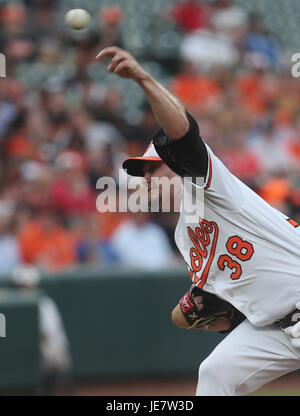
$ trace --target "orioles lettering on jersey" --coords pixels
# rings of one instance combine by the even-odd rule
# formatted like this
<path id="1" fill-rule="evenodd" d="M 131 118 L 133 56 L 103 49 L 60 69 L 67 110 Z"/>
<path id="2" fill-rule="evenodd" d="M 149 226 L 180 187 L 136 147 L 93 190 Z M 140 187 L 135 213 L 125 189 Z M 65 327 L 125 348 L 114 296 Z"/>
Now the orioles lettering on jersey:
<path id="1" fill-rule="evenodd" d="M 190 249 L 191 269 L 190 274 L 193 283 L 202 288 L 207 278 L 210 268 L 212 262 L 215 254 L 216 245 L 218 237 L 219 231 L 217 224 L 214 222 L 210 222 L 200 218 L 199 227 L 197 227 L 193 230 L 192 228 L 188 226 L 187 229 L 188 234 L 194 246 Z M 203 264 L 203 260 L 207 258 L 208 259 L 204 268 L 201 278 L 200 278 L 195 274 L 202 269 Z M 209 254 L 207 248 L 207 247 L 211 245 Z"/>
<path id="2" fill-rule="evenodd" d="M 191 264 L 190 271 L 190 275 L 192 282 L 200 288 L 205 284 L 213 259 L 214 261 L 215 251 L 219 233 L 219 228 L 217 224 L 200 218 L 199 221 L 199 228 L 198 226 L 193 230 L 189 225 L 187 228 L 187 232 L 193 245 L 190 250 L 190 260 Z M 220 270 L 224 271 L 226 267 L 232 270 L 230 277 L 232 280 L 239 279 L 242 274 L 242 266 L 236 259 L 243 262 L 250 260 L 254 252 L 254 249 L 252 244 L 242 239 L 241 237 L 235 235 L 228 238 L 226 245 L 227 252 L 231 254 L 232 257 L 225 253 L 219 256 L 217 263 Z M 202 276 L 198 278 L 197 273 L 203 268 Z M 204 268 L 203 267 L 203 262 L 207 259 Z"/>

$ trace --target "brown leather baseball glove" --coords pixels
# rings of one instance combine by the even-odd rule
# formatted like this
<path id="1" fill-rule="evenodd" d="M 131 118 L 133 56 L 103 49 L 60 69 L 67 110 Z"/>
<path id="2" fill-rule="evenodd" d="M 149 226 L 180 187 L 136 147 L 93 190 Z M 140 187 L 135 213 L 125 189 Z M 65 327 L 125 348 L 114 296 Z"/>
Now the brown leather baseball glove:
<path id="1" fill-rule="evenodd" d="M 187 329 L 199 328 L 208 326 L 214 324 L 219 318 L 225 318 L 230 322 L 230 327 L 228 331 L 221 331 L 223 332 L 227 332 L 232 330 L 242 322 L 246 317 L 232 305 L 214 295 L 200 289 L 196 286 L 192 285 L 185 295 L 180 299 L 179 304 L 180 309 L 187 323 Z M 194 299 L 200 296 L 202 297 L 202 307 L 200 310 L 198 304 Z"/>

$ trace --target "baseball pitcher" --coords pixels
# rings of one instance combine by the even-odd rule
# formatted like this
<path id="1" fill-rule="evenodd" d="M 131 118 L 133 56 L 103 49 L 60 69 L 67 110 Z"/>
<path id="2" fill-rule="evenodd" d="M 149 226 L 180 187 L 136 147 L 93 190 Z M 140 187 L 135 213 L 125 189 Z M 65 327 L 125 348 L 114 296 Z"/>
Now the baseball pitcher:
<path id="1" fill-rule="evenodd" d="M 232 174 L 215 155 L 199 134 L 198 124 L 186 110 L 180 101 L 145 71 L 128 52 L 115 47 L 108 47 L 99 53 L 95 59 L 112 58 L 107 70 L 121 77 L 132 79 L 142 88 L 161 128 L 152 139 L 144 156 L 124 160 L 123 167 L 131 175 L 145 177 L 148 185 L 148 199 L 161 198 L 160 190 L 152 186 L 151 177 L 173 177 L 190 178 L 193 187 L 202 187 L 204 194 L 204 213 L 193 221 L 182 208 L 175 233 L 175 240 L 188 267 L 192 286 L 179 302 L 172 312 L 173 322 L 180 327 L 191 329 L 225 331 L 229 334 L 200 365 L 196 395 L 242 395 L 250 393 L 278 377 L 300 368 L 300 225 L 272 207 Z M 196 177 L 203 177 L 202 185 L 196 184 Z"/>

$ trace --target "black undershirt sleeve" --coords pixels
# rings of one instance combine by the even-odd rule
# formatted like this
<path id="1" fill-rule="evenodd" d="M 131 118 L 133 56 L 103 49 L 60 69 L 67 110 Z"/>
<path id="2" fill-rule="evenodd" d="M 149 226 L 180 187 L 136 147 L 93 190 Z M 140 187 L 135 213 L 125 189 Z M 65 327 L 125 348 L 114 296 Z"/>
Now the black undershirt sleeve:
<path id="1" fill-rule="evenodd" d="M 205 177 L 208 169 L 208 156 L 206 147 L 199 133 L 199 128 L 197 123 L 191 115 L 187 112 L 187 116 L 189 121 L 189 130 L 183 137 L 177 140 L 170 140 L 161 128 L 154 137 L 153 140 L 154 145 L 157 152 L 162 159 L 174 172 L 183 177 Z"/>

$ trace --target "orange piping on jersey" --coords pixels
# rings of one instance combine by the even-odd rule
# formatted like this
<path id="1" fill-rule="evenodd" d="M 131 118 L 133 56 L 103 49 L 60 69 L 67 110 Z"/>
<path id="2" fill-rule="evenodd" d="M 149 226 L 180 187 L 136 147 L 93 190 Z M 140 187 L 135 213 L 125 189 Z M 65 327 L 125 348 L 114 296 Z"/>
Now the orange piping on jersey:
<path id="1" fill-rule="evenodd" d="M 209 155 L 209 177 L 206 185 L 204 189 L 207 190 L 209 187 L 211 182 L 212 174 L 212 167 L 211 158 Z"/>
<path id="2" fill-rule="evenodd" d="M 296 227 L 295 228 L 299 226 L 299 224 L 294 220 L 290 218 L 287 220 L 292 226 Z"/>

